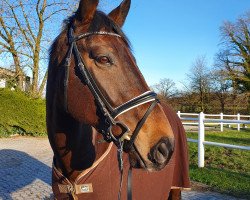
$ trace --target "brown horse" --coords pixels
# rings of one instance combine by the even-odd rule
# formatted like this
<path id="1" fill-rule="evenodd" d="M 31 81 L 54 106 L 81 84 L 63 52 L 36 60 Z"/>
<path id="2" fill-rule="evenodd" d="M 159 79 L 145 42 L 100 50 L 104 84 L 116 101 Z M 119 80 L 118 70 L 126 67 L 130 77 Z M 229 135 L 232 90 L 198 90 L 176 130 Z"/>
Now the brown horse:
<path id="1" fill-rule="evenodd" d="M 121 30 L 129 10 L 131 0 L 123 0 L 119 6 L 107 15 L 97 10 L 98 0 L 80 0 L 78 11 L 66 21 L 66 25 L 64 29 L 54 42 L 51 48 L 47 86 L 47 125 L 49 141 L 54 152 L 53 174 L 52 185 L 54 194 L 56 199 L 105 199 L 110 200 L 119 198 L 126 199 L 145 199 L 163 199 L 180 197 L 180 188 L 189 188 L 188 165 L 185 135 L 180 121 L 174 112 L 169 107 L 160 105 L 156 94 L 150 90 L 139 70 L 130 49 L 128 40 Z"/>

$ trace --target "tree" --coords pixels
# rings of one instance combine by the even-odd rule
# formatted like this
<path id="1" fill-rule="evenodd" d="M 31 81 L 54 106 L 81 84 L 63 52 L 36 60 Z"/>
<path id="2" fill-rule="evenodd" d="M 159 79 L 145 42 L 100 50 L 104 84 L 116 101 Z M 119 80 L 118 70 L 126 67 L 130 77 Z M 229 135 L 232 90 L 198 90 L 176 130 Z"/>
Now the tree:
<path id="1" fill-rule="evenodd" d="M 156 90 L 157 93 L 161 96 L 167 99 L 168 99 L 174 96 L 178 93 L 177 90 L 176 86 L 175 88 L 175 82 L 174 84 L 173 80 L 166 78 L 162 79 L 161 79 L 158 84 L 156 84 L 153 86 L 152 86 L 154 90 Z"/>
<path id="2" fill-rule="evenodd" d="M 250 10 L 242 17 L 238 18 L 236 22 L 234 23 L 228 21 L 224 22 L 220 29 L 222 37 L 222 43 L 223 47 L 217 55 L 218 64 L 220 64 L 228 74 L 230 78 L 238 83 L 238 88 L 244 91 L 250 91 Z"/>
<path id="3" fill-rule="evenodd" d="M 232 87 L 232 81 L 228 79 L 227 75 L 225 74 L 223 70 L 214 70 L 212 73 L 212 80 L 213 84 L 211 85 L 212 89 L 212 91 L 216 96 L 220 103 L 221 110 L 224 114 L 225 110 L 226 101 L 230 95 L 230 90 Z"/>
<path id="4" fill-rule="evenodd" d="M 189 85 L 185 88 L 190 91 L 198 94 L 199 96 L 199 103 L 201 111 L 205 111 L 208 107 L 209 98 L 209 94 L 211 89 L 211 74 L 208 69 L 205 56 L 198 56 L 192 65 L 190 71 L 189 75 L 188 73 L 187 76 L 189 81 Z"/>
<path id="5" fill-rule="evenodd" d="M 21 90 L 25 73 L 30 73 L 32 77 L 31 90 L 30 92 L 33 97 L 41 96 L 45 86 L 47 77 L 47 53 L 49 44 L 55 36 L 54 29 L 54 23 L 58 26 L 57 22 L 59 16 L 60 20 L 65 15 L 68 8 L 70 9 L 69 2 L 61 0 L 16 0 L 18 1 L 10 0 L 0 0 L 0 53 L 2 58 L 6 59 L 12 59 L 18 81 L 18 86 Z M 74 4 L 70 1 L 71 8 Z"/>
<path id="6" fill-rule="evenodd" d="M 235 23 L 227 21 L 223 23 L 220 29 L 222 37 L 222 48 L 217 55 L 217 65 L 221 67 L 232 81 L 233 83 L 235 93 L 237 93 L 236 89 L 237 90 L 248 93 L 249 102 L 250 100 L 249 96 L 250 92 L 250 10 L 241 17 L 239 17 Z M 250 101 L 249 104 L 249 111 L 250 109 Z"/>

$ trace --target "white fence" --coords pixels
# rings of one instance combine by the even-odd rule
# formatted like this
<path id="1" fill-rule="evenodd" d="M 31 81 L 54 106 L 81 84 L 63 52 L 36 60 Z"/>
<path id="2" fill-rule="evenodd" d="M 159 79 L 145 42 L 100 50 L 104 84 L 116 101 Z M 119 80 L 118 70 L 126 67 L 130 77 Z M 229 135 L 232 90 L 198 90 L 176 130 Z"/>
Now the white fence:
<path id="1" fill-rule="evenodd" d="M 249 119 L 250 117 L 249 115 L 222 115 L 224 114 L 217 115 L 205 114 L 202 112 L 198 114 L 190 113 L 180 113 L 178 110 L 178 113 L 177 113 L 181 120 L 183 124 L 192 125 L 198 125 L 198 140 L 190 139 L 186 139 L 190 142 L 193 142 L 198 143 L 198 167 L 204 167 L 205 148 L 205 145 L 219 146 L 229 148 L 239 149 L 246 150 L 250 150 L 250 146 L 241 146 L 228 144 L 220 143 L 215 142 L 205 141 L 205 124 L 219 124 L 221 128 L 221 131 L 223 131 L 223 125 L 226 124 L 237 124 L 237 128 L 239 132 L 240 128 L 240 124 L 250 124 L 250 120 L 239 120 L 244 117 Z M 224 119 L 224 117 L 236 117 L 236 120 L 230 119 Z M 210 117 L 217 117 L 217 119 L 213 119 Z M 182 116 L 186 116 L 187 117 L 182 117 Z"/>
<path id="2" fill-rule="evenodd" d="M 221 113 L 219 114 L 204 114 L 204 118 L 205 117 L 208 119 L 217 118 L 213 121 L 209 122 L 208 121 L 204 124 L 207 125 L 220 125 L 220 129 L 222 133 L 224 129 L 224 125 L 228 125 L 231 126 L 232 124 L 236 124 L 237 126 L 237 130 L 240 131 L 241 127 L 241 123 L 243 127 L 246 127 L 246 124 L 250 124 L 248 123 L 242 123 L 243 121 L 248 122 L 250 122 L 247 120 L 250 120 L 250 115 L 240 115 L 239 113 L 236 115 L 228 115 Z M 199 125 L 198 120 L 198 118 L 199 114 L 195 113 L 182 113 L 179 111 L 178 110 L 177 114 L 182 121 L 183 125 Z"/>

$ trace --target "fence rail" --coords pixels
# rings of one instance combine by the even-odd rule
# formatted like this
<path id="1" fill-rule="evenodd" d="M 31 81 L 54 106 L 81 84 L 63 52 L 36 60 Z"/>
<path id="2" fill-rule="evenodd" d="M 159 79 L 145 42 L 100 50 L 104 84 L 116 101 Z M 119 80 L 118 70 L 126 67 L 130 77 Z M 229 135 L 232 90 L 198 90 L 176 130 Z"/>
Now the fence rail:
<path id="1" fill-rule="evenodd" d="M 178 110 L 177 114 L 181 120 L 184 125 L 187 124 L 194 124 L 198 125 L 198 140 L 190 139 L 191 138 L 186 139 L 190 142 L 193 142 L 198 143 L 198 167 L 204 167 L 205 149 L 205 145 L 219 146 L 222 147 L 238 149 L 245 150 L 250 150 L 250 146 L 242 146 L 229 144 L 214 142 L 209 141 L 205 141 L 205 124 L 209 123 L 218 124 L 220 125 L 221 132 L 223 129 L 224 124 L 237 124 L 237 130 L 240 131 L 240 125 L 243 124 L 250 124 L 250 120 L 241 120 L 243 118 L 248 118 L 250 119 L 250 115 L 239 115 L 241 114 L 233 115 L 215 114 L 205 114 L 202 112 L 198 114 L 194 113 L 182 113 Z M 236 118 L 236 120 L 230 119 L 224 119 L 224 117 L 227 117 Z M 207 117 L 221 117 L 216 119 L 209 118 Z M 193 116 L 191 117 L 181 117 L 183 116 Z M 192 117 L 197 115 L 197 118 Z"/>
<path id="2" fill-rule="evenodd" d="M 224 129 L 224 125 L 238 124 L 237 125 L 237 129 L 239 132 L 241 128 L 240 126 L 242 123 L 245 128 L 245 126 L 250 123 L 248 123 L 250 119 L 250 115 L 239 115 L 241 114 L 233 115 L 229 115 L 221 113 L 219 114 L 204 114 L 204 115 L 206 118 L 205 124 L 207 124 L 220 125 L 220 129 L 222 133 Z M 177 114 L 182 121 L 183 125 L 199 125 L 198 120 L 199 113 L 182 113 L 179 111 L 178 110 Z M 218 119 L 211 119 L 211 117 L 215 117 Z M 193 116 L 197 116 L 197 118 L 196 118 Z M 246 120 L 247 119 L 249 120 Z"/>

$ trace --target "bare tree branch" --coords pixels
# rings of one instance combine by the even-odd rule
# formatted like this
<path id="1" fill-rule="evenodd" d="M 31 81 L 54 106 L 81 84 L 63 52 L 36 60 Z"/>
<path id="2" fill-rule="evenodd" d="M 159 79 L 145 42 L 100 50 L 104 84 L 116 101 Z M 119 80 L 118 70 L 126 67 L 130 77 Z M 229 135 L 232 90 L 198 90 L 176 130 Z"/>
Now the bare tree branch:
<path id="1" fill-rule="evenodd" d="M 6 52 L 7 57 L 12 57 L 14 65 L 16 69 L 16 73 L 19 74 L 25 70 L 32 75 L 31 95 L 35 96 L 40 95 L 44 87 L 44 81 L 46 82 L 46 74 L 40 72 L 46 70 L 46 60 L 48 56 L 47 52 L 48 52 L 49 43 L 57 36 L 52 34 L 54 34 L 53 29 L 50 29 L 51 23 L 58 20 L 63 21 L 64 16 L 60 14 L 72 9 L 70 7 L 75 5 L 76 0 L 71 1 L 69 0 L 20 0 L 16 1 L 12 0 L 1 0 L 0 17 L 0 53 Z M 42 83 L 38 80 L 43 80 Z"/>

